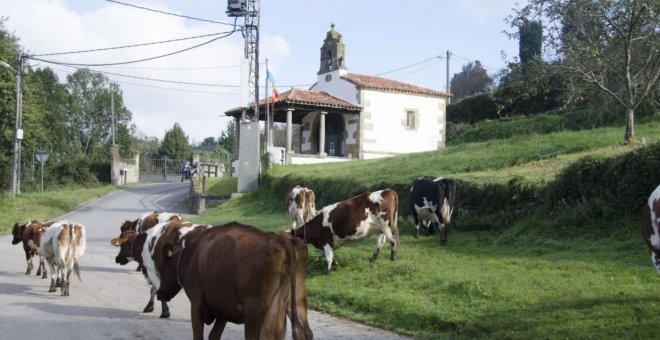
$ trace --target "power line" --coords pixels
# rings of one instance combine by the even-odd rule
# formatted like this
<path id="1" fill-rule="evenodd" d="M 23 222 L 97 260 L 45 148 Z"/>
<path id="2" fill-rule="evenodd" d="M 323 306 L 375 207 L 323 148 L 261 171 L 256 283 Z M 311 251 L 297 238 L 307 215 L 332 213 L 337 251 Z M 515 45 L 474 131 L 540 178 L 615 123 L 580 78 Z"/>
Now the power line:
<path id="1" fill-rule="evenodd" d="M 398 78 L 404 77 L 406 76 L 420 71 L 431 67 L 437 65 L 441 63 L 443 61 L 438 61 L 427 65 L 426 65 L 415 70 L 411 71 L 407 73 L 401 74 L 394 77 Z"/>
<path id="2" fill-rule="evenodd" d="M 458 58 L 463 60 L 469 62 L 469 63 L 477 61 L 478 60 L 471 60 L 466 58 L 459 55 L 458 55 L 452 51 L 451 54 L 453 56 L 459 57 Z M 481 66 L 492 70 L 497 72 L 500 70 L 487 66 L 480 62 Z"/>
<path id="3" fill-rule="evenodd" d="M 107 66 L 122 65 L 141 62 L 148 61 L 170 56 L 197 48 L 203 46 L 220 39 L 225 38 L 237 31 L 234 30 L 223 36 L 217 37 L 200 44 L 184 49 L 161 55 L 153 57 L 135 60 L 122 62 L 93 64 L 75 63 L 64 62 L 48 60 L 37 58 L 31 56 L 27 56 L 27 58 L 48 63 L 67 66 Z"/>
<path id="4" fill-rule="evenodd" d="M 215 33 L 203 35 L 181 38 L 167 40 L 154 42 L 128 45 L 113 47 L 93 49 L 75 51 L 63 52 L 52 53 L 38 54 L 30 55 L 33 57 L 48 56 L 63 55 L 85 53 L 103 51 L 111 50 L 128 48 L 146 46 L 181 41 L 202 38 L 206 37 L 215 36 L 223 34 L 227 34 L 229 32 L 218 32 L 220 33 Z"/>
<path id="5" fill-rule="evenodd" d="M 198 21 L 207 22 L 218 24 L 229 25 L 233 25 L 230 23 L 222 22 L 211 20 L 194 17 L 179 14 L 158 10 L 145 7 L 139 6 L 118 1 L 112 0 L 105 0 L 105 1 L 122 5 L 149 11 L 162 14 L 174 16 Z"/>
<path id="6" fill-rule="evenodd" d="M 436 56 L 429 58 L 413 64 L 402 67 L 389 71 L 377 74 L 376 76 L 380 76 L 391 73 L 406 69 L 412 67 L 416 66 L 435 59 L 438 58 L 442 58 L 439 56 Z"/>

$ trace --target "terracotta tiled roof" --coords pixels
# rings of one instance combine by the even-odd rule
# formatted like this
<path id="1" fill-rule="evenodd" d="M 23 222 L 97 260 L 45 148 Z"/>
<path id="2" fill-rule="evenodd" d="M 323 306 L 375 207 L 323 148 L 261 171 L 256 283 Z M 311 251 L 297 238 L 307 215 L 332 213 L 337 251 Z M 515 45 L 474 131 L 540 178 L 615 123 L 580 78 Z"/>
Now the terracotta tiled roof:
<path id="1" fill-rule="evenodd" d="M 348 109 L 361 110 L 361 107 L 333 96 L 326 92 L 309 90 L 293 89 L 280 94 L 281 100 L 288 101 L 294 103 L 325 106 Z"/>
<path id="2" fill-rule="evenodd" d="M 360 111 L 361 111 L 361 107 L 333 96 L 325 92 L 308 90 L 296 89 L 295 88 L 279 94 L 280 96 L 280 101 L 289 104 L 299 104 L 323 107 L 329 107 Z M 242 108 L 238 107 L 229 110 L 224 113 L 227 115 L 231 115 L 236 112 L 240 112 Z M 260 106 L 264 106 L 266 102 L 266 99 L 259 100 Z"/>
<path id="3" fill-rule="evenodd" d="M 356 85 L 358 88 L 384 91 L 389 92 L 395 92 L 438 97 L 449 97 L 450 95 L 444 92 L 434 90 L 385 78 L 374 76 L 362 75 L 353 73 L 349 73 L 342 76 L 342 78 Z"/>

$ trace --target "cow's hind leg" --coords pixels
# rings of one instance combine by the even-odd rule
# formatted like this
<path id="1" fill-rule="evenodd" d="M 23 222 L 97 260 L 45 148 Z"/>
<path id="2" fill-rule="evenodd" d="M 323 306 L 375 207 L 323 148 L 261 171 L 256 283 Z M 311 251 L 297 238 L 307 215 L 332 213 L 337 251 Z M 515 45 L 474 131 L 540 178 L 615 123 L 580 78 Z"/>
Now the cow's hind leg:
<path id="1" fill-rule="evenodd" d="M 161 313 L 160 318 L 169 318 L 170 316 L 170 311 L 166 301 L 161 301 Z"/>
<path id="2" fill-rule="evenodd" d="M 143 310 L 143 313 L 153 312 L 154 308 L 154 304 L 155 292 L 156 290 L 154 286 L 152 285 L 150 288 L 150 298 L 148 302 L 148 303 Z"/>
<path id="3" fill-rule="evenodd" d="M 378 236 L 377 243 L 377 247 L 370 260 L 371 262 L 375 262 L 377 260 L 380 250 L 383 246 L 385 242 L 386 238 L 387 237 L 383 234 L 381 234 Z"/>
<path id="4" fill-rule="evenodd" d="M 227 323 L 226 320 L 222 319 L 216 319 L 210 332 L 208 339 L 211 340 L 220 340 Z"/>
<path id="5" fill-rule="evenodd" d="M 39 269 L 37 272 L 37 275 L 39 275 L 41 270 L 43 270 L 41 278 L 44 279 L 48 278 L 47 277 L 47 271 L 44 258 L 41 256 L 39 256 L 39 262 L 40 260 Z"/>
<path id="6" fill-rule="evenodd" d="M 447 242 L 447 226 L 443 223 L 441 223 L 440 225 L 439 223 L 440 242 L 441 245 L 445 245 Z"/>
<path id="7" fill-rule="evenodd" d="M 191 321 L 193 332 L 193 340 L 204 340 L 204 314 L 203 307 L 200 307 L 200 303 L 196 303 L 191 301 Z"/>

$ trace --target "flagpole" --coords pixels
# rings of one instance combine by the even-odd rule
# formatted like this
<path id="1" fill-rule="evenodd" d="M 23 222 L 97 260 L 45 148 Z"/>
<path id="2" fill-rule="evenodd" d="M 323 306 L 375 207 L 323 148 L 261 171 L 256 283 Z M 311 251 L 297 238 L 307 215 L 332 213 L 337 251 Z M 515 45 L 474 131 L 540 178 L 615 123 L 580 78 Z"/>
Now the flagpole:
<path id="1" fill-rule="evenodd" d="M 268 83 L 270 79 L 269 79 L 268 75 L 270 74 L 268 70 L 268 59 L 266 59 L 266 67 L 267 73 L 265 91 L 266 102 L 265 103 L 266 110 L 265 113 L 265 137 L 266 147 L 267 149 L 270 145 L 271 147 L 270 136 L 271 133 L 270 128 L 270 123 L 269 100 Z"/>

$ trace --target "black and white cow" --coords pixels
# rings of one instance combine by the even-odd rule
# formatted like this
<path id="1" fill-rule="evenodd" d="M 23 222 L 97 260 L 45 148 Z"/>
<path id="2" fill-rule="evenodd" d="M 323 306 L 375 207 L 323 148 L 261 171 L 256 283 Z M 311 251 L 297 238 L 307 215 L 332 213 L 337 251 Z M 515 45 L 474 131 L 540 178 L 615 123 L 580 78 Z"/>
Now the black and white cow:
<path id="1" fill-rule="evenodd" d="M 413 181 L 409 197 L 409 206 L 414 219 L 416 230 L 415 238 L 419 238 L 419 232 L 420 224 L 426 228 L 428 235 L 434 233 L 434 227 L 438 228 L 440 232 L 440 243 L 444 245 L 447 241 L 447 227 L 450 223 L 454 206 L 456 187 L 453 180 L 441 177 L 433 177 L 425 176 Z"/>

